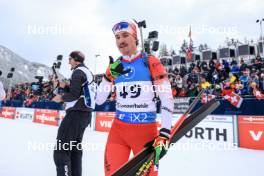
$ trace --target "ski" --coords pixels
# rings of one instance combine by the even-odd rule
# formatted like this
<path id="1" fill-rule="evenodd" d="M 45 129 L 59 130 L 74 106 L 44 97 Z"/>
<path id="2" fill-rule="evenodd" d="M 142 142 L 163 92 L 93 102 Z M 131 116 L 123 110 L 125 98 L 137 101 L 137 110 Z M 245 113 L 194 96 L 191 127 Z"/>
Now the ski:
<path id="1" fill-rule="evenodd" d="M 220 104 L 221 103 L 214 101 L 216 100 L 213 100 L 207 104 L 204 105 L 187 118 L 175 133 L 176 134 L 172 134 L 170 145 L 175 143 L 180 139 L 190 130 L 194 127 L 208 115 L 216 109 Z M 147 163 L 147 161 L 151 161 L 154 157 L 155 155 L 154 150 L 151 150 L 150 153 L 145 153 L 145 158 L 142 156 L 141 160 L 137 160 L 137 162 L 133 162 L 133 165 L 124 172 L 121 173 L 121 175 L 113 175 L 116 176 L 135 176 L 144 163 Z M 140 176 L 142 175 L 137 175 Z"/>
<path id="2" fill-rule="evenodd" d="M 213 111 L 218 107 L 219 103 L 214 100 L 204 105 L 199 109 L 187 118 L 187 116 L 191 111 L 200 99 L 199 96 L 200 96 L 202 92 L 195 98 L 195 99 L 190 106 L 186 113 L 179 119 L 177 123 L 172 130 L 172 137 L 170 143 L 174 143 L 178 141 L 182 136 L 196 125 L 209 114 Z M 125 164 L 111 176 L 130 176 L 135 175 L 135 174 L 142 165 L 148 160 L 150 156 L 153 151 L 151 147 L 147 148 L 146 148 Z"/>
<path id="3" fill-rule="evenodd" d="M 115 176 L 122 175 L 122 173 L 124 173 L 132 167 L 134 166 L 134 163 L 137 163 L 145 158 L 150 152 L 151 154 L 152 149 L 150 146 L 149 148 L 145 148 L 140 152 L 136 155 L 130 160 L 118 169 L 112 176 Z M 199 101 L 202 94 L 204 90 L 202 90 L 196 97 L 191 104 L 187 110 L 181 117 L 177 122 L 174 128 L 174 129 L 178 127 L 176 126 L 180 127 L 179 126 L 190 112 L 191 112 L 196 105 L 198 101 Z M 176 131 L 174 130 L 173 130 L 171 131 Z"/>

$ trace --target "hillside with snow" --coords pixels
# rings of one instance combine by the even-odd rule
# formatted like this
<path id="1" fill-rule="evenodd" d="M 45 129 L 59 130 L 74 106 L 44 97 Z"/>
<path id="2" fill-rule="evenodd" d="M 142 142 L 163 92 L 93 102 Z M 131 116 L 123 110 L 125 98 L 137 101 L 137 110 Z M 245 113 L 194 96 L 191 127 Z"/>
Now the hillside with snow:
<path id="1" fill-rule="evenodd" d="M 52 74 L 52 72 L 51 67 L 49 67 L 43 64 L 32 62 L 29 61 L 23 58 L 14 52 L 5 47 L 0 45 L 0 69 L 2 72 L 0 79 L 3 82 L 5 86 L 9 85 L 11 79 L 7 79 L 7 75 L 10 71 L 10 70 L 13 66 L 15 69 L 13 76 L 12 84 L 38 81 L 33 77 L 38 76 L 44 76 L 44 80 L 46 78 L 47 80 L 48 76 L 48 75 Z"/>

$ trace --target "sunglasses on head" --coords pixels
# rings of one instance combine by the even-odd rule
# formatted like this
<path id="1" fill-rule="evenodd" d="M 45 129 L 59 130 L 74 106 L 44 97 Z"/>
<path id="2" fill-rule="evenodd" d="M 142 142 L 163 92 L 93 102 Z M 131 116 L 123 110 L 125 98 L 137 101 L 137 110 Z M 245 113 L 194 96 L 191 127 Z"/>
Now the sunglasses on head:
<path id="1" fill-rule="evenodd" d="M 115 25 L 114 26 L 112 29 L 112 30 L 115 34 L 116 31 L 119 31 L 123 29 L 127 29 L 129 27 L 129 23 L 127 22 L 122 22 L 118 23 Z"/>

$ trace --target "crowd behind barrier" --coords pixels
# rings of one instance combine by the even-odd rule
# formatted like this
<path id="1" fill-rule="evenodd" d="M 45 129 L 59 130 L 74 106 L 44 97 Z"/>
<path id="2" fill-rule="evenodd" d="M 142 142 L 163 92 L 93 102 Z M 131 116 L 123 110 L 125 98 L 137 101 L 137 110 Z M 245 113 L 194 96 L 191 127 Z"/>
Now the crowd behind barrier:
<path id="1" fill-rule="evenodd" d="M 48 80 L 50 81 L 42 82 L 22 83 L 18 84 L 11 88 L 11 91 L 8 93 L 7 98 L 3 103 L 7 106 L 22 107 L 20 106 L 27 107 L 33 107 L 31 108 L 38 107 L 45 108 L 45 106 L 50 106 L 55 108 L 55 106 L 58 108 L 60 107 L 58 105 L 53 105 L 53 103 L 51 103 L 51 99 L 52 99 L 54 95 L 53 90 L 53 84 L 51 80 L 52 79 Z M 8 92 L 7 89 L 6 92 Z"/>
<path id="2" fill-rule="evenodd" d="M 180 68 L 176 67 L 173 69 L 168 69 L 169 77 L 172 87 L 172 91 L 174 98 L 183 97 L 196 97 L 201 89 L 206 89 L 206 93 L 215 95 L 217 98 L 223 96 L 232 91 L 241 96 L 253 96 L 256 89 L 263 93 L 264 91 L 264 61 L 260 58 L 256 58 L 251 61 L 251 63 L 245 63 L 242 57 L 238 62 L 236 58 L 230 62 L 213 59 L 208 63 L 204 61 L 200 62 L 200 61 L 193 62 L 187 67 L 182 65 Z M 27 107 L 49 109 L 63 109 L 63 105 L 51 102 L 52 97 L 54 97 L 54 86 L 51 80 L 41 83 L 41 89 L 36 89 L 36 85 L 33 83 L 24 83 L 15 85 L 12 89 L 8 99 L 2 103 L 3 105 L 17 107 Z M 112 102 L 115 98 L 115 94 L 113 91 L 108 100 L 104 105 L 97 107 L 97 109 L 103 109 L 110 112 L 114 107 Z M 103 75 L 96 75 L 95 78 L 96 83 L 100 84 Z"/>
<path id="3" fill-rule="evenodd" d="M 208 63 L 204 61 L 202 62 L 198 61 L 195 63 L 191 63 L 189 68 L 182 66 L 179 68 L 169 69 L 168 72 L 176 76 L 170 76 L 170 79 L 173 91 L 173 97 L 190 97 L 197 96 L 199 91 L 202 89 L 207 89 L 209 93 L 218 96 L 224 96 L 226 91 L 232 90 L 232 91 L 243 96 L 248 95 L 253 95 L 253 89 L 256 88 L 263 93 L 264 89 L 264 64 L 261 58 L 252 59 L 251 63 L 246 64 L 243 58 L 240 61 L 234 59 L 230 62 L 223 60 L 222 61 L 215 59 L 212 60 Z"/>
<path id="4" fill-rule="evenodd" d="M 263 115 L 264 113 L 264 100 L 259 100 L 252 96 L 251 97 L 247 96 L 249 97 L 244 97 L 243 102 L 239 108 L 236 107 L 232 105 L 226 100 L 218 98 L 217 99 L 220 103 L 221 105 L 211 114 L 220 115 Z M 43 102 L 33 102 L 31 108 L 44 109 L 63 110 L 64 108 L 62 104 L 60 104 L 53 102 L 49 101 Z M 95 111 L 98 112 L 115 112 L 115 101 L 106 101 L 104 104 L 100 105 L 96 105 Z M 3 106 L 8 107 L 24 107 L 22 101 L 17 100 L 14 100 L 10 101 L 6 101 L 2 103 Z M 194 109 L 195 110 L 199 108 L 202 104 L 200 101 Z M 183 113 L 188 107 L 186 107 L 179 113 Z M 176 113 L 178 113 L 177 108 L 175 104 L 175 109 Z M 189 102 L 191 102 L 193 98 L 190 98 Z M 181 101 L 180 105 L 179 105 L 180 107 L 183 102 Z M 175 100 L 179 100 L 182 98 L 178 98 Z"/>

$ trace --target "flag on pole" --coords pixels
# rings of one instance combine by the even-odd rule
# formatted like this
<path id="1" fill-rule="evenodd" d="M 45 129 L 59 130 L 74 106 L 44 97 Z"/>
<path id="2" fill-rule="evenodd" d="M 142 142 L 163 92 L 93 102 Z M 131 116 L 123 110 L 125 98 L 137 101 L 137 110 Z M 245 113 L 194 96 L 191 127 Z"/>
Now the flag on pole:
<path id="1" fill-rule="evenodd" d="M 264 96 L 256 87 L 253 91 L 254 97 L 255 95 L 257 99 L 260 100 L 264 99 Z"/>
<path id="2" fill-rule="evenodd" d="M 190 27 L 188 36 L 190 40 L 189 43 L 189 47 L 187 48 L 186 55 L 187 60 L 191 61 L 192 59 L 193 45 L 192 36 L 191 27 Z"/>
<path id="3" fill-rule="evenodd" d="M 231 93 L 224 96 L 224 100 L 225 99 L 228 101 L 234 106 L 238 108 L 240 108 L 241 105 L 243 101 L 243 98 L 237 94 L 236 94 L 233 92 L 231 92 Z"/>
<path id="4" fill-rule="evenodd" d="M 212 99 L 216 98 L 216 96 L 212 94 L 203 93 L 201 96 L 201 103 L 204 104 L 211 101 Z"/>

